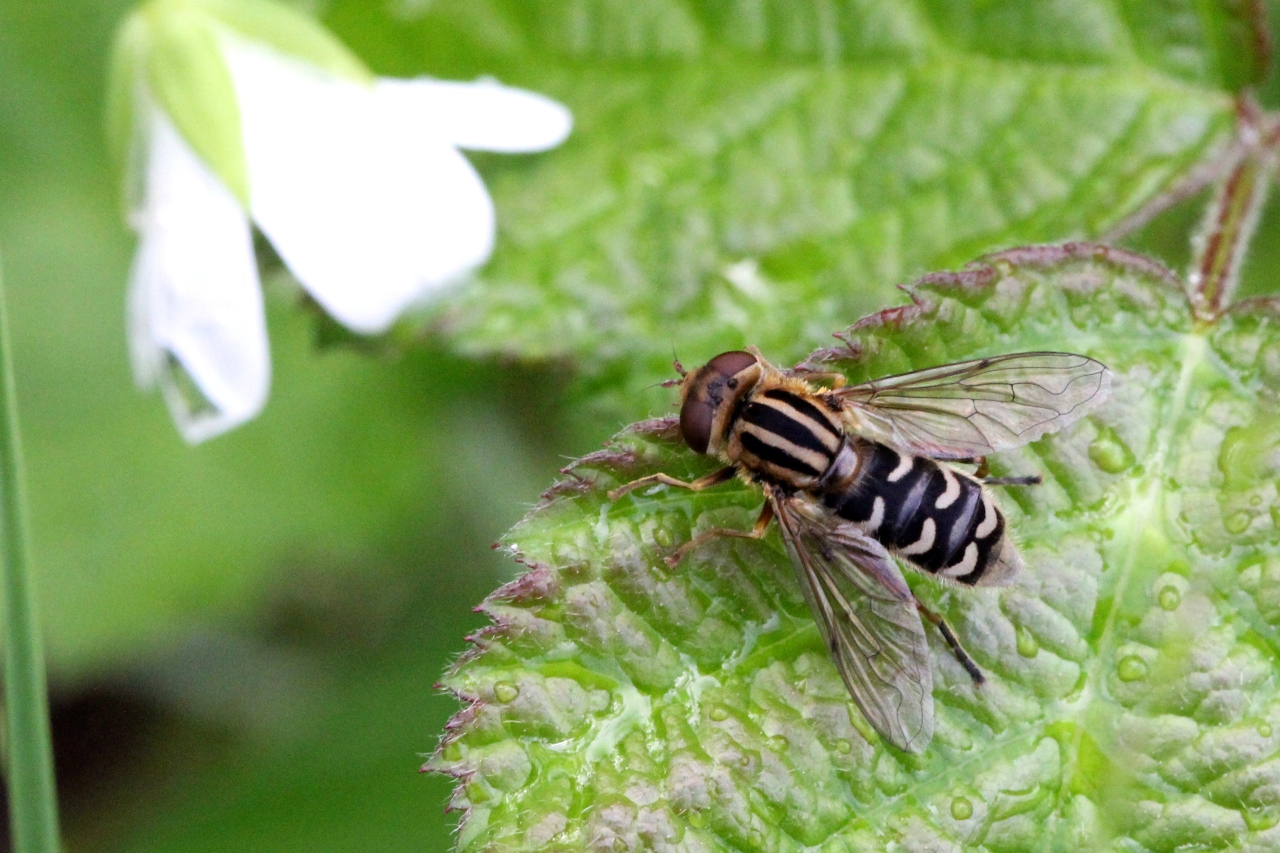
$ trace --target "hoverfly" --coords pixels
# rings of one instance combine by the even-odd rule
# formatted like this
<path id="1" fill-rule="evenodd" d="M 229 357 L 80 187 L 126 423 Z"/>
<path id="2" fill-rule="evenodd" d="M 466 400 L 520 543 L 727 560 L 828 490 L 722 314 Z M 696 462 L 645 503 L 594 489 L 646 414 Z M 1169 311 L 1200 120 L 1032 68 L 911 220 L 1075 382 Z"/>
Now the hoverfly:
<path id="1" fill-rule="evenodd" d="M 967 586 L 1009 585 L 1024 565 L 988 486 L 1039 484 L 1040 477 L 987 478 L 986 455 L 1025 444 L 1069 426 L 1102 403 L 1109 394 L 1111 373 L 1102 363 L 1081 355 L 1050 352 L 1016 353 L 956 363 L 847 386 L 841 374 L 809 374 L 775 368 L 755 350 L 723 352 L 698 370 L 681 373 L 680 435 L 693 451 L 718 457 L 726 467 L 689 483 L 659 472 L 610 491 L 610 501 L 640 487 L 659 484 L 699 491 L 738 477 L 763 489 L 767 501 L 751 531 L 715 528 L 692 538 L 666 560 L 674 567 L 687 552 L 716 537 L 761 538 L 774 518 L 830 654 L 851 695 L 868 722 L 889 742 L 910 753 L 924 750 L 933 735 L 932 677 L 922 616 L 934 624 L 976 684 L 984 679 L 945 621 L 922 604 L 907 585 L 894 555 L 920 570 Z M 973 474 L 954 467 L 958 463 L 977 464 Z"/>

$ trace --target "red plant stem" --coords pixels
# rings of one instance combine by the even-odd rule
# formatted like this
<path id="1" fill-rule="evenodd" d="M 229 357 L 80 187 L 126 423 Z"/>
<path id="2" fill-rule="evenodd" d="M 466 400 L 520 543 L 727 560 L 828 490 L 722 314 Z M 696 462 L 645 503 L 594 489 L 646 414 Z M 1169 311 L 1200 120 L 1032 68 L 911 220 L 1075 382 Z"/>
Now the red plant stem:
<path id="1" fill-rule="evenodd" d="M 1251 101 L 1241 101 L 1240 126 L 1241 148 L 1237 159 L 1219 183 L 1199 231 L 1193 239 L 1194 255 L 1188 277 L 1192 313 L 1199 322 L 1211 323 L 1227 309 L 1238 285 L 1241 266 L 1255 230 L 1277 169 L 1280 144 L 1280 118 L 1262 115 Z"/>

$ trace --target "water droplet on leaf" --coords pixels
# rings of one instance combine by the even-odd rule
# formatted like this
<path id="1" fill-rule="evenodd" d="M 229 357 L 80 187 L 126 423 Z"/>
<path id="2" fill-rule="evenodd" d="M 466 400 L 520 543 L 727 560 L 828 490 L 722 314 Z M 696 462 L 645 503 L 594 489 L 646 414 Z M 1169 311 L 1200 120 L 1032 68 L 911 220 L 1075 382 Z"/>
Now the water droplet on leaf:
<path id="1" fill-rule="evenodd" d="M 847 739 L 839 739 L 835 744 L 836 751 L 841 754 L 849 754 L 852 750 L 852 743 Z"/>
<path id="2" fill-rule="evenodd" d="M 517 698 L 519 694 L 519 689 L 516 685 L 506 682 L 499 682 L 494 687 L 494 695 L 496 700 L 500 703 L 506 704 Z"/>
<path id="3" fill-rule="evenodd" d="M 1269 738 L 1273 735 L 1273 730 L 1270 724 L 1263 722 L 1257 728 L 1259 735 L 1265 738 Z"/>
<path id="4" fill-rule="evenodd" d="M 784 752 L 789 748 L 790 742 L 784 735 L 775 735 L 770 738 L 770 744 L 775 752 Z"/>
<path id="5" fill-rule="evenodd" d="M 1036 639 L 1024 626 L 1019 625 L 1016 631 L 1016 647 L 1018 654 L 1024 657 L 1031 658 L 1036 656 L 1040 648 Z"/>
<path id="6" fill-rule="evenodd" d="M 1167 611 L 1172 611 L 1178 608 L 1181 602 L 1181 593 L 1175 586 L 1166 586 L 1158 593 L 1158 600 L 1161 608 Z"/>
<path id="7" fill-rule="evenodd" d="M 1248 527 L 1252 520 L 1250 514 L 1244 511 L 1238 511 L 1227 517 L 1224 521 L 1224 525 L 1227 531 L 1233 534 L 1238 534 L 1244 532 Z"/>
<path id="8" fill-rule="evenodd" d="M 960 796 L 953 799 L 950 806 L 950 811 L 953 818 L 960 821 L 968 820 L 973 815 L 973 806 L 968 798 Z"/>
<path id="9" fill-rule="evenodd" d="M 1091 460 L 1100 468 L 1106 472 L 1115 474 L 1122 472 L 1134 464 L 1134 457 L 1130 450 L 1112 434 L 1104 433 L 1097 436 L 1090 444 L 1088 452 Z"/>
<path id="10" fill-rule="evenodd" d="M 1270 829 L 1280 822 L 1280 814 L 1273 809 L 1243 809 L 1243 814 L 1246 826 L 1253 832 L 1262 832 Z"/>
<path id="11" fill-rule="evenodd" d="M 1121 681 L 1130 682 L 1144 679 L 1148 672 L 1148 666 L 1143 659 L 1135 655 L 1130 655 L 1120 660 L 1117 669 L 1117 675 Z"/>
<path id="12" fill-rule="evenodd" d="M 722 707 L 716 706 L 709 711 L 709 715 L 710 719 L 717 722 L 726 720 L 729 716 L 728 711 Z"/>

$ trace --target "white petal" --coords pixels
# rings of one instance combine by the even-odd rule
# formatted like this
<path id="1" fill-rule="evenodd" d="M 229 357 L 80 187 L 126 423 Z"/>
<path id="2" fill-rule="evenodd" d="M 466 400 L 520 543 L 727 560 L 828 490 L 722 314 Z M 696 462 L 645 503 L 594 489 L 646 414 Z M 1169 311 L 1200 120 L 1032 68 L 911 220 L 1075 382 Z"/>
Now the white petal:
<path id="1" fill-rule="evenodd" d="M 264 310 L 247 218 L 238 201 L 195 154 L 160 110 L 153 110 L 148 144 L 143 202 L 131 219 L 141 238 L 130 275 L 129 311 L 131 351 L 137 380 L 144 388 L 158 383 L 183 436 L 192 443 L 207 439 L 255 416 L 265 403 L 271 375 Z"/>
<path id="2" fill-rule="evenodd" d="M 423 123 L 424 127 L 462 148 L 511 153 L 541 151 L 557 146 L 566 139 L 572 127 L 572 114 L 565 106 L 545 96 L 526 90 L 501 85 L 495 81 L 453 82 L 423 78 L 404 80 L 384 78 L 377 80 L 375 94 L 391 108 L 399 110 Z"/>
<path id="3" fill-rule="evenodd" d="M 409 304 L 457 280 L 486 260 L 492 249 L 495 225 L 493 205 L 479 176 L 453 146 L 373 96 L 372 88 L 335 78 L 257 47 L 227 40 L 226 54 L 237 92 L 250 179 L 252 216 L 297 278 L 334 317 L 358 333 L 383 332 Z"/>

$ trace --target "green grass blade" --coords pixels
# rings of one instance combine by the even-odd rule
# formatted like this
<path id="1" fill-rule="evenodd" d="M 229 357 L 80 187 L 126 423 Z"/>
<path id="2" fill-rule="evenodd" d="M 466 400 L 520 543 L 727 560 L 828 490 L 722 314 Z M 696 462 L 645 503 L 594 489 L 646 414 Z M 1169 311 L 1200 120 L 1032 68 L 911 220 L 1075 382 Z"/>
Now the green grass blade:
<path id="1" fill-rule="evenodd" d="M 11 343 L 2 280 L 0 280 L 0 558 L 3 562 L 4 688 L 6 718 L 7 774 L 13 845 L 15 853 L 54 853 L 59 849 L 57 813 L 46 680 L 34 582 L 29 556 L 25 494 Z"/>

